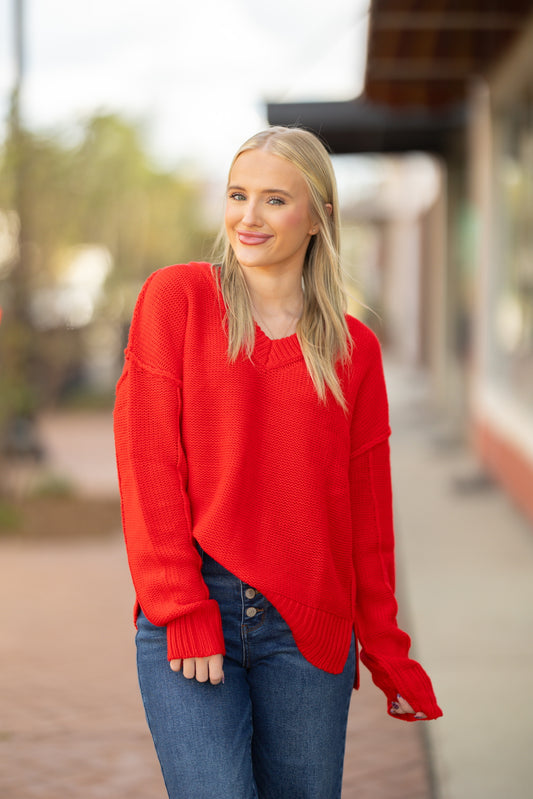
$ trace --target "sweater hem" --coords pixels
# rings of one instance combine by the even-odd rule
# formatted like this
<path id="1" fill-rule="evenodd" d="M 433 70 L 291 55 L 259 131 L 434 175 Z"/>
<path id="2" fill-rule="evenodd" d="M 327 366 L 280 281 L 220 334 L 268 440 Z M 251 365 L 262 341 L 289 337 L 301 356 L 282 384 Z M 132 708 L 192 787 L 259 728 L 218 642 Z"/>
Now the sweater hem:
<path id="1" fill-rule="evenodd" d="M 297 646 L 303 657 L 315 666 L 329 673 L 338 674 L 343 671 L 348 655 L 353 629 L 353 622 L 351 618 L 337 616 L 326 611 L 304 605 L 297 601 L 275 592 L 270 591 L 268 598 L 276 608 L 287 623 L 293 635 Z"/>

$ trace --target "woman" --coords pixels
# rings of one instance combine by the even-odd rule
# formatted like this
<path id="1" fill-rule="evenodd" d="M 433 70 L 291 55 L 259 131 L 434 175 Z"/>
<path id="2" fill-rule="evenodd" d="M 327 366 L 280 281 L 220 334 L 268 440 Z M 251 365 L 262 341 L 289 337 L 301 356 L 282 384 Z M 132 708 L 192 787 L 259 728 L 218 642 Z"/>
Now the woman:
<path id="1" fill-rule="evenodd" d="M 330 799 L 340 796 L 347 716 L 352 687 L 357 684 L 357 647 L 376 684 L 386 693 L 389 714 L 409 720 L 441 716 L 429 679 L 419 664 L 408 658 L 409 638 L 396 624 L 387 402 L 378 340 L 364 325 L 346 313 L 339 261 L 339 222 L 335 180 L 329 155 L 316 137 L 305 130 L 274 127 L 254 136 L 240 148 L 230 168 L 225 211 L 225 252 L 218 267 L 203 263 L 172 266 L 155 272 L 145 283 L 134 312 L 124 371 L 117 388 L 115 431 L 125 536 L 137 600 L 136 614 L 139 679 L 146 713 L 171 799 L 253 799 Z"/>

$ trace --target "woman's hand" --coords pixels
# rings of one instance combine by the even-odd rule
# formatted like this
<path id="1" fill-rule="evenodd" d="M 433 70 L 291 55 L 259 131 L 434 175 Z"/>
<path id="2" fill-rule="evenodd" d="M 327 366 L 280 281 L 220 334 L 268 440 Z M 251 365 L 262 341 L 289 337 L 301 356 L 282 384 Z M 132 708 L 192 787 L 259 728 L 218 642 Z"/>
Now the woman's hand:
<path id="1" fill-rule="evenodd" d="M 390 712 L 392 714 L 398 715 L 407 714 L 414 714 L 415 718 L 421 720 L 428 718 L 424 713 L 420 712 L 415 712 L 409 703 L 399 694 L 397 694 L 397 701 L 392 703 L 392 706 Z"/>
<path id="2" fill-rule="evenodd" d="M 205 682 L 209 681 L 214 685 L 224 682 L 223 663 L 223 655 L 218 654 L 209 657 L 195 658 L 175 659 L 170 661 L 170 668 L 175 672 L 182 671 L 185 678 L 190 679 L 194 678 L 199 682 Z"/>

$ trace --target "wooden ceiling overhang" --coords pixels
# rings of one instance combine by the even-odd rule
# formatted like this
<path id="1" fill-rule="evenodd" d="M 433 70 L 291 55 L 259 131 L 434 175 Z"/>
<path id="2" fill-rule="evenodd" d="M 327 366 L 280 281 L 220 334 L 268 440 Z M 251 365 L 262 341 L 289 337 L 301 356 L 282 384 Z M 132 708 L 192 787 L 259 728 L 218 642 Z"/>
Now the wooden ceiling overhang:
<path id="1" fill-rule="evenodd" d="M 268 104 L 267 113 L 270 124 L 299 124 L 319 132 L 334 152 L 400 152 L 408 150 L 422 150 L 442 155 L 446 152 L 449 136 L 464 125 L 469 89 L 473 80 L 488 75 L 504 55 L 533 11 L 533 0 L 373 0 L 370 7 L 366 69 L 363 95 L 355 100 L 339 103 L 312 103 Z"/>
<path id="2" fill-rule="evenodd" d="M 364 96 L 367 101 L 395 108 L 443 108 L 464 102 L 472 79 L 487 74 L 503 55 L 533 9 L 532 0 L 373 0 L 370 11 Z"/>

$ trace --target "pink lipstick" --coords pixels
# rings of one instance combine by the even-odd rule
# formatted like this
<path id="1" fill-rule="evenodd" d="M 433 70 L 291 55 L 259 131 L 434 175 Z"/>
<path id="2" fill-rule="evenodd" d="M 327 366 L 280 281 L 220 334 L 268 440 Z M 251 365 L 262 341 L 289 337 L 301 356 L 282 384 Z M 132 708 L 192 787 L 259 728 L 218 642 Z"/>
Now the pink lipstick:
<path id="1" fill-rule="evenodd" d="M 265 234 L 254 233 L 248 232 L 243 232 L 237 231 L 237 235 L 240 243 L 246 245 L 258 245 L 266 242 L 272 236 Z"/>

